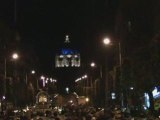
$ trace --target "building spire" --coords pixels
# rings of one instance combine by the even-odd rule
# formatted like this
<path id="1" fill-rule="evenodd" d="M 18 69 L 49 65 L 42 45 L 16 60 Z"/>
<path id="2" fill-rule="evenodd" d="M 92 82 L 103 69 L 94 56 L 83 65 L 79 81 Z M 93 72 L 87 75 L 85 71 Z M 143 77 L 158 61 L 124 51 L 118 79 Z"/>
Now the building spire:
<path id="1" fill-rule="evenodd" d="M 69 39 L 69 35 L 66 35 L 65 38 L 65 43 L 70 43 Z"/>

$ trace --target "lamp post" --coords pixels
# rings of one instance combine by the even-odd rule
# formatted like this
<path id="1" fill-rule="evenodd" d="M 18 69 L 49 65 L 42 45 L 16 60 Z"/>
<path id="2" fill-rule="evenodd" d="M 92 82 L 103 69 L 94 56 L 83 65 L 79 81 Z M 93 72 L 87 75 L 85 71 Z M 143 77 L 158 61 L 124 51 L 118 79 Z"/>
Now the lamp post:
<path id="1" fill-rule="evenodd" d="M 6 95 L 6 86 L 7 72 L 7 58 L 5 56 L 4 61 L 4 95 Z M 15 60 L 19 58 L 19 55 L 17 53 L 13 53 L 11 57 L 12 57 L 13 60 Z"/>
<path id="2" fill-rule="evenodd" d="M 36 78 L 36 83 L 37 91 L 39 88 L 39 83 L 37 77 Z M 36 73 L 35 69 L 34 71 L 33 69 L 31 72 L 32 75 L 35 75 Z"/>
<path id="3" fill-rule="evenodd" d="M 122 80 L 121 82 L 122 78 L 122 58 L 121 45 L 120 41 L 118 41 L 118 54 L 119 60 L 120 74 L 120 78 L 119 76 L 120 80 L 120 87 L 122 87 Z M 124 99 L 123 88 L 121 88 L 122 90 L 120 95 L 121 97 L 121 106 L 124 107 Z M 103 41 L 104 44 L 107 45 L 111 45 L 111 40 L 109 38 L 105 38 Z M 117 44 L 117 43 L 116 42 L 116 44 Z"/>
<path id="4" fill-rule="evenodd" d="M 102 66 L 100 64 L 99 69 L 100 81 L 102 78 Z M 90 66 L 93 68 L 97 67 L 97 64 L 93 62 L 91 62 Z M 96 86 L 98 81 L 96 79 L 95 84 L 96 82 L 95 86 Z M 97 93 L 96 91 L 94 92 Z M 96 90 L 96 88 L 94 89 Z"/>
<path id="5" fill-rule="evenodd" d="M 100 92 L 101 94 L 104 89 L 104 88 L 103 84 L 104 86 L 102 79 L 102 65 L 97 64 L 99 65 L 95 64 L 97 63 L 91 62 L 90 66 L 93 68 L 98 68 L 98 78 L 94 80 L 94 83 L 92 78 L 92 85 L 93 87 L 92 88 L 94 92 L 94 100 L 96 101 L 94 101 L 96 104 L 97 105 L 105 106 L 103 104 L 104 102 L 102 98 L 100 102 L 96 99 L 100 97 L 100 93 L 99 95 L 98 92 L 99 90 L 99 94 Z M 100 85 L 100 86 L 99 88 L 97 83 L 101 84 Z"/>
<path id="6" fill-rule="evenodd" d="M 99 71 L 100 78 L 102 79 L 102 65 L 99 65 L 100 70 Z M 93 62 L 92 61 L 90 65 L 92 68 L 97 67 L 97 64 Z"/>
<path id="7" fill-rule="evenodd" d="M 16 67 L 16 60 L 20 58 L 19 57 L 18 53 L 13 53 L 12 56 L 12 58 L 15 62 L 15 74 L 14 72 L 15 76 L 15 78 L 17 74 Z"/>
<path id="8" fill-rule="evenodd" d="M 118 42 L 118 49 L 119 59 L 119 63 L 120 69 L 122 66 L 122 61 L 121 48 L 121 44 L 122 43 Z M 105 38 L 103 41 L 104 44 L 106 45 L 110 45 L 111 43 L 110 39 L 109 38 Z"/>
<path id="9" fill-rule="evenodd" d="M 6 58 L 5 56 L 4 63 L 4 95 L 6 95 L 6 84 L 7 72 L 6 59 Z"/>

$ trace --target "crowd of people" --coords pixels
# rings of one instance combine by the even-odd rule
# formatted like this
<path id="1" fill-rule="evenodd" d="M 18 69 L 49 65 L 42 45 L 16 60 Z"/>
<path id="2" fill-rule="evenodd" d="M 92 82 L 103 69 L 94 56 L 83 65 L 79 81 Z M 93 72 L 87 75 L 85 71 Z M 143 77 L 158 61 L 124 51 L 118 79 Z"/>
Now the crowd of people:
<path id="1" fill-rule="evenodd" d="M 138 117 L 140 118 L 136 118 L 126 111 L 125 112 L 121 110 L 120 106 L 115 106 L 112 108 L 105 109 L 103 108 L 98 108 L 86 106 L 63 106 L 58 109 L 44 110 L 44 109 L 41 111 L 36 111 L 32 109 L 31 109 L 26 112 L 21 112 L 18 116 L 18 118 L 12 111 L 8 111 L 3 117 L 2 120 L 143 120 L 157 120 L 159 119 L 152 116 L 153 115 L 144 116 L 144 114 L 140 114 L 142 115 Z"/>

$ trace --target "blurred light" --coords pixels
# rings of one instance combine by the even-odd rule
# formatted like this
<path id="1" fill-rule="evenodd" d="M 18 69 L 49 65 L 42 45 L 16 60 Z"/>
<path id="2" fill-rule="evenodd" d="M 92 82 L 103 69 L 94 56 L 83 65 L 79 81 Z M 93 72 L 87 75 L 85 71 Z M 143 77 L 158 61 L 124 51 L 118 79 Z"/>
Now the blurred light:
<path id="1" fill-rule="evenodd" d="M 55 98 L 59 95 L 57 94 L 53 97 Z"/>
<path id="2" fill-rule="evenodd" d="M 116 95 L 114 92 L 112 93 L 111 94 L 112 99 L 116 99 Z"/>
<path id="3" fill-rule="evenodd" d="M 53 82 L 52 78 L 50 78 L 50 82 Z"/>
<path id="4" fill-rule="evenodd" d="M 58 112 L 61 113 L 62 112 L 62 108 L 58 108 Z"/>
<path id="5" fill-rule="evenodd" d="M 154 98 L 156 98 L 160 97 L 160 92 L 156 86 L 152 92 Z"/>
<path id="6" fill-rule="evenodd" d="M 61 55 L 58 57 L 62 58 L 65 56 Z"/>
<path id="7" fill-rule="evenodd" d="M 18 59 L 18 57 L 19 57 L 17 53 L 13 53 L 12 58 L 14 59 Z"/>
<path id="8" fill-rule="evenodd" d="M 86 78 L 84 77 L 86 76 L 82 76 L 82 79 Z"/>
<path id="9" fill-rule="evenodd" d="M 33 70 L 32 69 L 31 74 L 35 74 L 35 70 Z"/>
<path id="10" fill-rule="evenodd" d="M 40 79 L 44 80 L 46 78 L 43 76 L 41 76 Z"/>
<path id="11" fill-rule="evenodd" d="M 19 110 L 14 110 L 14 113 L 17 113 L 18 111 Z"/>
<path id="12" fill-rule="evenodd" d="M 46 79 L 45 81 L 46 85 L 48 82 Z"/>
<path id="13" fill-rule="evenodd" d="M 84 78 L 87 78 L 89 76 L 85 75 L 84 74 Z"/>
<path id="14" fill-rule="evenodd" d="M 87 103 L 88 101 L 89 103 L 89 98 L 88 97 L 85 99 Z"/>
<path id="15" fill-rule="evenodd" d="M 109 38 L 105 38 L 103 41 L 103 43 L 107 45 L 110 44 L 110 39 Z"/>
<path id="16" fill-rule="evenodd" d="M 77 82 L 85 79 L 89 76 L 86 75 L 83 75 L 83 76 L 75 80 L 75 82 Z"/>
<path id="17" fill-rule="evenodd" d="M 130 87 L 130 90 L 133 90 L 134 88 L 135 87 Z"/>
<path id="18" fill-rule="evenodd" d="M 7 98 L 4 96 L 1 98 L 4 100 Z"/>
<path id="19" fill-rule="evenodd" d="M 69 88 L 67 86 L 66 88 L 66 92 L 68 93 L 69 92 Z"/>
<path id="20" fill-rule="evenodd" d="M 95 67 L 95 63 L 93 61 L 90 65 L 91 67 Z"/>
<path id="21" fill-rule="evenodd" d="M 83 79 L 81 78 L 79 78 L 74 81 L 77 82 Z"/>
<path id="22" fill-rule="evenodd" d="M 26 108 L 27 112 L 29 109 L 28 105 Z"/>
<path id="23" fill-rule="evenodd" d="M 150 99 L 148 93 L 144 93 L 144 101 L 145 107 L 146 105 L 149 109 L 150 105 Z"/>
<path id="24" fill-rule="evenodd" d="M 73 56 L 76 58 L 79 56 L 77 55 Z"/>
<path id="25" fill-rule="evenodd" d="M 27 112 L 27 110 L 25 109 L 23 109 L 23 112 Z"/>
<path id="26" fill-rule="evenodd" d="M 71 58 L 73 56 L 71 55 L 67 55 L 68 58 Z"/>
<path id="27" fill-rule="evenodd" d="M 147 107 L 145 106 L 143 106 L 144 110 L 147 110 Z"/>
<path id="28" fill-rule="evenodd" d="M 75 97 L 78 98 L 79 98 L 78 94 L 75 92 L 72 93 L 77 96 Z"/>

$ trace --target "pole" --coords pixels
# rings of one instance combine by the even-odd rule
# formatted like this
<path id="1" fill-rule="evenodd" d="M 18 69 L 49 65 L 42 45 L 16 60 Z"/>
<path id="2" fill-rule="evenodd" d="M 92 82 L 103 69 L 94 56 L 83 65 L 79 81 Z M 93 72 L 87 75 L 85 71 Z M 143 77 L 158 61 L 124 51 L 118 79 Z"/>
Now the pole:
<path id="1" fill-rule="evenodd" d="M 120 73 L 120 83 L 121 87 L 120 85 L 122 91 L 121 92 L 121 96 L 120 94 L 121 98 L 121 106 L 124 107 L 124 96 L 123 92 L 122 79 L 122 58 L 121 47 L 121 43 L 119 41 L 118 45 L 119 55 L 119 59 Z"/>
<path id="2" fill-rule="evenodd" d="M 27 86 L 28 83 L 28 77 L 27 72 L 25 76 L 26 84 Z"/>
<path id="3" fill-rule="evenodd" d="M 4 95 L 6 95 L 6 84 L 7 72 L 6 59 L 5 57 L 4 62 Z"/>
<path id="4" fill-rule="evenodd" d="M 120 71 L 122 66 L 122 61 L 121 48 L 121 43 L 119 41 L 118 45 L 119 53 L 119 59 Z"/>
<path id="5" fill-rule="evenodd" d="M 104 98 L 101 100 L 100 105 L 101 106 L 105 106 L 105 109 L 107 104 L 106 97 L 107 97 L 106 92 L 106 79 L 102 77 L 104 77 L 105 75 L 104 73 L 104 76 L 103 76 L 103 72 L 102 65 L 98 66 L 100 67 L 100 86 L 103 88 L 100 88 L 100 89 L 102 93 L 101 92 L 102 97 L 104 95 L 104 97 L 105 98 L 101 97 Z M 103 99 L 104 99 L 105 100 L 103 101 Z"/>
<path id="6" fill-rule="evenodd" d="M 102 79 L 102 65 L 100 65 L 100 79 Z"/>
<path id="7" fill-rule="evenodd" d="M 39 90 L 39 83 L 37 78 L 36 77 L 37 81 L 36 79 L 37 83 L 37 90 Z"/>

